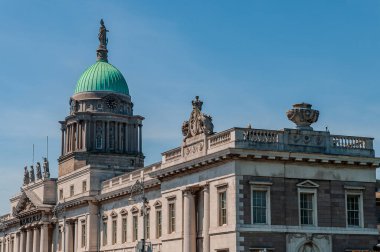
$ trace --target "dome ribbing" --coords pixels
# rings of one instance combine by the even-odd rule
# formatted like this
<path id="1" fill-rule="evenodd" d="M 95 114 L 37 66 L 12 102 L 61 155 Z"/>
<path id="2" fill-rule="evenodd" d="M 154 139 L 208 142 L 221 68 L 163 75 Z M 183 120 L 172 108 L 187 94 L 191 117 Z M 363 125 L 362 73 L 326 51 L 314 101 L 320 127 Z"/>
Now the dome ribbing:
<path id="1" fill-rule="evenodd" d="M 99 60 L 85 71 L 79 79 L 75 90 L 75 94 L 85 92 L 107 91 L 114 92 L 129 95 L 129 89 L 127 83 L 122 74 L 117 68 L 107 62 Z"/>

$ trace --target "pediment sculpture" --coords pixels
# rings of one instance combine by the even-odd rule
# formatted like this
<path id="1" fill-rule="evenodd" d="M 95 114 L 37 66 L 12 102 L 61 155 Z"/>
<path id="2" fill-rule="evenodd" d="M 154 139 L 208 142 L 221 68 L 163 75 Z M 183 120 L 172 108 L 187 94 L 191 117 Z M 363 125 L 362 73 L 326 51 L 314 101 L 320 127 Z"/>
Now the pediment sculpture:
<path id="1" fill-rule="evenodd" d="M 25 193 L 23 193 L 18 203 L 14 209 L 14 214 L 16 214 L 16 215 L 22 212 L 27 212 L 31 210 L 36 208 L 36 207 L 31 201 Z"/>
<path id="2" fill-rule="evenodd" d="M 199 96 L 196 96 L 194 101 L 193 99 L 192 103 L 193 109 L 190 116 L 189 120 L 184 122 L 182 126 L 182 132 L 185 140 L 188 138 L 196 136 L 204 133 L 206 135 L 210 135 L 214 133 L 213 129 L 214 127 L 212 121 L 212 117 L 201 112 L 203 103 L 200 99 L 199 101 Z"/>

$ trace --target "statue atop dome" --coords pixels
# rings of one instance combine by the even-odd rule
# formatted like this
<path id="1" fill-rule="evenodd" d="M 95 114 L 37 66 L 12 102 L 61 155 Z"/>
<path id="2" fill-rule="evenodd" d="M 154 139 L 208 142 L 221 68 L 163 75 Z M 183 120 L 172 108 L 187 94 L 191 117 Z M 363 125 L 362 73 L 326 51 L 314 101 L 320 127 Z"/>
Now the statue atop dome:
<path id="1" fill-rule="evenodd" d="M 108 43 L 107 32 L 109 32 L 105 27 L 103 19 L 101 19 L 100 24 L 99 32 L 98 37 L 100 43 L 98 48 L 97 51 L 97 60 L 99 61 L 103 61 L 108 62 L 108 54 L 107 45 Z"/>

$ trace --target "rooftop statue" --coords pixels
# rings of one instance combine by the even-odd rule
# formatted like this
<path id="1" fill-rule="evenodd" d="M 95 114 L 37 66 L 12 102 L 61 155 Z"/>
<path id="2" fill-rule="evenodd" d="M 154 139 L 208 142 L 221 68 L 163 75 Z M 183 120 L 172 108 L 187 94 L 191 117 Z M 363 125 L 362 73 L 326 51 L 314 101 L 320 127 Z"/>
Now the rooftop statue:
<path id="1" fill-rule="evenodd" d="M 35 177 L 34 168 L 32 164 L 30 167 L 30 173 L 29 171 L 30 175 L 29 173 L 30 182 L 35 182 Z"/>
<path id="2" fill-rule="evenodd" d="M 27 166 L 25 166 L 24 169 L 24 179 L 23 184 L 24 186 L 28 184 L 29 184 L 30 180 L 29 175 L 29 173 L 27 169 Z"/>
<path id="3" fill-rule="evenodd" d="M 44 170 L 43 175 L 44 179 L 50 178 L 49 163 L 47 158 L 45 157 L 42 159 L 44 160 L 43 164 L 43 168 Z"/>
<path id="4" fill-rule="evenodd" d="M 38 180 L 42 179 L 41 169 L 41 165 L 40 162 L 37 162 L 36 167 L 36 176 Z"/>

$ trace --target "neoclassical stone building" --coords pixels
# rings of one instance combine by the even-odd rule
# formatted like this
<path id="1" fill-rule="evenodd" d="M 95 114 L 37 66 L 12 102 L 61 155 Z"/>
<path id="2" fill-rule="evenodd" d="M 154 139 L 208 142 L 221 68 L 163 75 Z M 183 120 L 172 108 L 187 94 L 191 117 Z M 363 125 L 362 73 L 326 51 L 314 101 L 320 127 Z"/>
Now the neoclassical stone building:
<path id="1" fill-rule="evenodd" d="M 190 117 L 182 126 L 183 140 L 177 148 L 163 152 L 161 161 L 145 167 L 142 143 L 142 116 L 133 114 L 133 106 L 126 81 L 120 71 L 108 63 L 106 27 L 101 23 L 96 63 L 87 69 L 79 79 L 74 94 L 70 99 L 70 114 L 60 123 L 62 134 L 62 150 L 59 159 L 58 178 L 50 178 L 48 161 L 25 170 L 24 182 L 19 193 L 10 199 L 10 213 L 0 217 L 0 252 L 113 251 L 143 251 L 166 252 L 177 251 L 190 252 L 285 251 L 289 252 L 316 251 L 369 251 L 377 242 L 375 189 L 376 185 L 375 169 L 380 165 L 380 159 L 375 157 L 372 138 L 334 135 L 327 131 L 315 131 L 310 125 L 318 119 L 319 113 L 308 104 L 295 104 L 286 116 L 298 126 L 293 129 L 272 130 L 238 127 L 214 133 L 212 118 L 202 112 L 202 102 L 197 96 L 192 102 Z"/>

